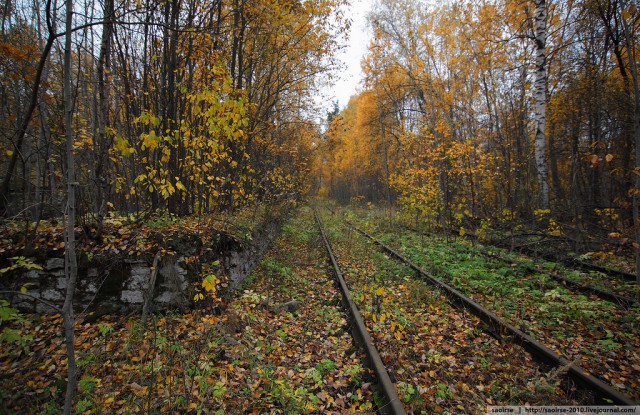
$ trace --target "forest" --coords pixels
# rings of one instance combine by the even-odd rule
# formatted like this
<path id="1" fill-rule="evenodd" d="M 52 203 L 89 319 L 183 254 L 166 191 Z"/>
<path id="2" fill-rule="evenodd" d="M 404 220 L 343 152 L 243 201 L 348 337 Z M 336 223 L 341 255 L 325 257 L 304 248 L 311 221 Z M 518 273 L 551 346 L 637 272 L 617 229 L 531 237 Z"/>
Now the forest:
<path id="1" fill-rule="evenodd" d="M 478 228 L 483 221 L 533 222 L 544 216 L 552 233 L 584 237 L 614 238 L 627 247 L 637 241 L 637 190 L 638 104 L 636 42 L 637 9 L 635 3 L 620 1 L 515 2 L 450 2 L 445 6 L 425 8 L 420 2 L 383 1 L 370 17 L 374 38 L 363 66 L 366 88 L 351 100 L 346 109 L 331 115 L 331 124 L 326 134 L 327 158 L 322 170 L 326 194 L 344 203 L 356 197 L 401 208 L 404 215 L 455 229 L 468 222 Z"/>
<path id="2" fill-rule="evenodd" d="M 640 78 L 640 6 L 632 0 L 375 0 L 366 19 L 370 35 L 358 90 L 344 107 L 323 97 L 344 68 L 340 55 L 350 40 L 352 6 L 348 0 L 2 0 L 0 12 L 0 373 L 0 413 L 484 413 L 487 405 L 553 405 L 638 404 L 640 397 Z M 364 333 L 353 334 L 361 319 Z M 542 352 L 546 366 L 535 365 Z"/>
<path id="3" fill-rule="evenodd" d="M 350 22 L 341 2 L 148 2 L 72 3 L 69 48 L 65 50 L 65 4 L 8 2 L 3 9 L 2 32 L 2 179 L 0 205 L 4 218 L 38 220 L 63 214 L 69 179 L 74 185 L 76 217 L 84 224 L 100 225 L 108 212 L 128 213 L 141 219 L 159 211 L 184 216 L 297 198 L 311 192 L 346 202 L 361 198 L 452 229 L 498 219 L 531 222 L 543 215 L 555 233 L 565 232 L 576 238 L 598 237 L 632 250 L 637 237 L 636 140 L 640 140 L 638 83 L 635 53 L 637 12 L 632 1 L 532 2 L 506 1 L 454 2 L 437 6 L 414 1 L 386 1 L 378 3 L 369 17 L 373 39 L 362 65 L 365 76 L 362 89 L 345 108 L 334 108 L 322 123 L 313 97 L 339 67 L 335 55 L 345 42 Z M 74 161 L 73 178 L 69 178 L 65 135 L 69 133 Z"/>

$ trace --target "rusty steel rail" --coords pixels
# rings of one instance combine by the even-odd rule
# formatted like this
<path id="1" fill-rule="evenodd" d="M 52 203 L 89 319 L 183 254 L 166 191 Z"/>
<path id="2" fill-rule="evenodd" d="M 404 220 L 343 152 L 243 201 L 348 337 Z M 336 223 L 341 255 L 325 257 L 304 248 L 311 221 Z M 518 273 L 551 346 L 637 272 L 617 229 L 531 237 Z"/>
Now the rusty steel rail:
<path id="1" fill-rule="evenodd" d="M 630 297 L 624 296 L 610 292 L 585 284 L 579 282 L 547 271 L 536 266 L 526 267 L 532 271 L 541 272 L 549 276 L 560 283 L 565 285 L 574 290 L 595 295 L 610 302 L 631 307 L 640 305 L 640 301 Z M 481 250 L 479 252 L 486 257 L 505 262 L 511 262 L 510 260 L 494 253 L 485 252 Z"/>
<path id="2" fill-rule="evenodd" d="M 635 274 L 606 267 L 600 266 L 595 264 L 582 261 L 576 259 L 574 260 L 568 261 L 567 260 L 568 264 L 573 264 L 587 270 L 591 270 L 601 272 L 607 275 L 612 276 L 618 277 L 624 279 L 628 281 L 636 281 L 637 279 Z"/>
<path id="3" fill-rule="evenodd" d="M 608 384 L 584 371 L 581 367 L 569 361 L 543 345 L 529 335 L 509 324 L 495 314 L 489 311 L 451 286 L 432 276 L 404 256 L 353 224 L 347 221 L 352 228 L 372 241 L 394 257 L 402 261 L 429 283 L 439 288 L 443 293 L 456 307 L 469 310 L 491 328 L 491 332 L 496 335 L 503 341 L 508 341 L 520 345 L 533 356 L 549 365 L 568 368 L 567 375 L 579 386 L 596 394 L 597 399 L 604 403 L 612 402 L 619 405 L 636 405 L 636 402 L 613 388 Z"/>
<path id="4" fill-rule="evenodd" d="M 368 332 L 365 324 L 355 304 L 352 299 L 345 281 L 337 262 L 316 210 L 314 208 L 314 215 L 333 267 L 342 296 L 342 303 L 348 314 L 352 329 L 352 333 L 356 342 L 363 348 L 366 354 L 368 363 L 371 368 L 375 373 L 378 381 L 378 386 L 379 390 L 385 398 L 385 404 L 378 408 L 381 413 L 393 415 L 406 415 L 406 412 L 401 402 L 394 385 Z"/>
<path id="5" fill-rule="evenodd" d="M 568 266 L 594 271 L 600 272 L 611 277 L 615 277 L 630 281 L 636 281 L 636 274 L 602 266 L 587 262 L 574 258 L 560 257 L 551 253 L 540 252 L 532 248 L 522 246 L 512 247 L 507 243 L 503 243 L 494 241 L 490 243 L 497 247 L 516 251 L 535 257 L 550 261 L 562 263 Z M 478 236 L 473 233 L 469 232 L 464 236 L 478 240 Z"/>
<path id="6" fill-rule="evenodd" d="M 558 282 L 573 290 L 589 294 L 593 294 L 603 299 L 616 304 L 629 307 L 640 306 L 640 301 L 634 298 L 617 294 L 582 283 L 542 269 L 536 266 L 526 267 L 532 271 L 545 273 Z M 483 249 L 478 249 L 479 253 L 487 257 L 505 262 L 512 262 L 508 259 L 500 255 L 495 253 L 487 252 Z M 627 274 L 624 272 L 601 267 L 600 272 L 607 272 L 614 275 L 617 273 Z M 403 225 L 408 230 L 420 234 L 429 235 L 422 231 Z M 593 264 L 581 262 L 582 265 L 600 268 Z M 569 263 L 576 265 L 577 260 L 568 260 Z M 477 239 L 477 235 L 469 234 L 470 237 Z M 495 244 L 496 248 L 505 248 Z M 554 262 L 561 262 L 557 260 Z M 581 266 L 579 263 L 577 266 Z M 542 259 L 551 259 L 545 258 Z"/>
<path id="7" fill-rule="evenodd" d="M 636 281 L 636 277 L 635 274 L 602 266 L 572 258 L 562 258 L 553 254 L 541 252 L 531 248 L 519 246 L 512 249 L 529 255 L 541 258 L 545 260 L 562 263 L 568 266 L 580 268 L 586 270 L 597 271 L 612 277 L 617 277 L 629 281 Z M 494 243 L 496 246 L 510 249 L 510 247 L 506 244 Z"/>

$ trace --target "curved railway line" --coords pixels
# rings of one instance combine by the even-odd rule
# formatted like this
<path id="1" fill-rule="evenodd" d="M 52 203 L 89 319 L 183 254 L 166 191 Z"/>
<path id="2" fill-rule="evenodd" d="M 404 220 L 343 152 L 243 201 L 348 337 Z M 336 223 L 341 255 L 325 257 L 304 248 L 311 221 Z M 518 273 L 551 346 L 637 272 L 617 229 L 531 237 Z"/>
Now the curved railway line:
<path id="1" fill-rule="evenodd" d="M 636 306 L 640 306 L 640 301 L 634 298 L 617 294 L 595 287 L 575 281 L 552 272 L 549 272 L 537 266 L 531 266 L 527 268 L 533 272 L 538 272 L 545 273 L 568 288 L 579 291 L 584 293 L 593 294 L 605 300 L 628 307 Z M 480 251 L 481 254 L 489 258 L 496 259 L 507 263 L 511 262 L 511 260 L 496 253 L 490 252 Z"/>
<path id="2" fill-rule="evenodd" d="M 520 246 L 516 248 L 516 250 L 525 254 L 536 257 L 555 262 L 562 263 L 568 266 L 590 271 L 596 271 L 612 277 L 621 278 L 628 281 L 636 282 L 636 275 L 631 273 L 606 267 L 573 258 L 563 257 L 548 253 L 544 253 L 528 247 Z M 494 243 L 494 245 L 504 248 L 511 248 L 505 244 Z M 469 234 L 469 236 L 477 239 L 477 236 L 473 234 Z"/>
<path id="3" fill-rule="evenodd" d="M 613 278 L 618 278 L 630 282 L 636 282 L 636 275 L 632 273 L 595 264 L 571 257 L 556 255 L 548 252 L 544 252 L 530 247 L 521 245 L 515 247 L 503 242 L 492 241 L 490 244 L 496 247 L 506 249 L 510 251 L 516 251 L 528 256 L 539 259 L 559 263 L 569 267 L 586 271 L 594 271 Z M 476 240 L 480 240 L 478 236 L 471 232 L 466 232 L 465 237 Z M 407 227 L 409 229 L 416 232 L 421 232 L 414 229 Z"/>
<path id="4" fill-rule="evenodd" d="M 447 307 L 454 306 L 464 322 L 455 324 L 457 330 L 468 324 L 475 329 L 482 327 L 486 337 L 494 337 L 489 341 L 483 341 L 486 355 L 504 356 L 504 347 L 510 351 L 506 354 L 517 355 L 520 360 L 520 369 L 530 375 L 532 366 L 537 367 L 536 372 L 551 370 L 554 374 L 567 375 L 562 387 L 565 392 L 554 391 L 542 401 L 546 404 L 578 404 L 582 405 L 597 403 L 625 405 L 635 405 L 635 401 L 602 380 L 589 374 L 577 365 L 536 341 L 533 337 L 505 321 L 476 302 L 449 285 L 433 277 L 399 253 L 350 223 L 351 227 L 377 244 L 391 256 L 401 261 L 422 280 L 438 287 L 434 295 L 443 297 L 439 302 L 445 302 Z M 432 367 L 426 363 L 423 368 L 413 367 L 400 357 L 394 357 L 388 350 L 390 346 L 389 336 L 381 333 L 380 327 L 381 319 L 370 312 L 360 315 L 353 299 L 359 295 L 349 293 L 347 283 L 358 293 L 366 291 L 356 271 L 343 273 L 339 267 L 353 268 L 353 263 L 340 258 L 350 256 L 350 247 L 345 251 L 345 243 L 336 241 L 337 247 L 332 249 L 329 239 L 316 211 L 316 219 L 340 286 L 343 287 L 343 303 L 360 316 L 358 324 L 352 315 L 355 330 L 367 333 L 366 324 L 373 329 L 373 337 L 367 334 L 356 336 L 367 339 L 364 343 L 377 344 L 380 350 L 381 360 L 369 358 L 380 382 L 381 389 L 388 403 L 398 402 L 396 410 L 386 406 L 390 413 L 400 413 L 401 407 L 397 389 L 407 384 L 401 379 L 428 379 L 439 386 L 443 383 L 437 379 L 440 374 L 428 369 Z M 463 362 L 468 353 L 473 354 L 473 343 L 459 356 L 452 355 L 451 359 L 459 358 Z M 464 399 L 458 392 L 473 392 L 463 383 L 459 391 L 447 397 Z M 514 404 L 514 400 L 507 398 L 502 402 L 489 399 L 483 404 Z M 419 328 L 416 340 L 420 341 L 426 328 Z M 423 316 L 423 320 L 433 320 L 435 316 Z M 393 285 L 388 282 L 384 286 L 391 289 Z M 458 332 L 452 338 L 464 337 Z M 432 347 L 428 353 L 439 353 Z M 495 369 L 500 365 L 493 363 L 490 368 Z M 471 321 L 468 312 L 472 313 L 475 320 Z M 496 384 L 503 380 L 498 374 Z M 470 331 L 468 328 L 462 331 L 466 334 Z M 385 364 L 390 371 L 384 371 Z M 531 357 L 523 358 L 523 353 Z M 337 249 L 338 255 L 334 253 L 333 249 Z M 522 373 L 515 376 L 527 376 Z M 435 330 L 432 326 L 427 330 Z M 426 355 L 422 355 L 423 362 Z M 426 389 L 433 385 L 426 385 Z"/>
<path id="5" fill-rule="evenodd" d="M 623 295 L 589 285 L 544 269 L 538 266 L 532 261 L 531 265 L 526 265 L 527 269 L 532 272 L 543 273 L 562 284 L 569 289 L 589 294 L 595 295 L 605 300 L 627 307 L 640 306 L 640 297 L 634 298 L 628 295 Z M 582 268 L 590 267 L 589 269 L 617 278 L 624 276 L 623 279 L 629 280 L 630 274 L 620 271 L 602 267 L 596 265 L 574 260 L 566 263 L 580 263 Z M 513 260 L 499 253 L 490 251 L 485 248 L 476 247 L 477 252 L 486 257 L 507 263 L 511 263 Z M 430 235 L 409 226 L 403 225 L 406 230 L 427 236 L 431 236 Z M 477 236 L 473 234 L 464 234 L 476 240 Z M 507 249 L 499 245 L 493 245 L 500 249 Z M 542 257 L 542 259 L 551 260 L 551 257 Z"/>
<path id="6" fill-rule="evenodd" d="M 508 246 L 498 243 L 490 243 L 498 249 L 503 249 L 519 253 L 531 258 L 536 261 L 549 261 L 560 264 L 569 269 L 582 270 L 585 274 L 594 273 L 599 276 L 597 279 L 606 284 L 604 289 L 599 287 L 592 286 L 589 282 L 583 283 L 571 279 L 571 281 L 584 286 L 593 293 L 602 297 L 623 304 L 632 305 L 640 303 L 640 291 L 636 282 L 635 275 L 627 272 L 597 265 L 576 259 L 577 258 L 563 257 L 542 252 L 526 247 L 519 247 L 513 250 Z M 469 237 L 478 240 L 476 235 L 470 234 Z M 577 290 L 578 286 L 572 284 Z M 604 294 L 598 292 L 604 292 Z"/>
<path id="7" fill-rule="evenodd" d="M 564 282 L 572 288 L 597 295 L 604 299 L 631 306 L 640 303 L 640 290 L 636 291 L 635 295 L 627 289 L 630 286 L 636 287 L 636 276 L 631 273 L 583 261 L 576 258 L 566 257 L 542 252 L 538 250 L 524 246 L 513 247 L 506 243 L 502 243 L 494 241 L 488 242 L 481 242 L 498 249 L 520 254 L 525 256 L 533 261 L 548 261 L 562 265 L 568 269 L 580 270 L 586 273 L 591 272 L 599 273 L 602 276 L 606 277 L 608 285 L 605 289 L 593 286 L 588 283 L 584 283 L 573 279 L 563 277 L 557 278 L 548 271 L 544 271 L 554 278 L 560 280 L 569 280 Z M 464 237 L 475 241 L 480 241 L 479 237 L 475 234 L 471 232 L 466 232 Z M 401 225 L 407 230 L 428 236 L 429 234 L 406 225 Z M 491 253 L 498 258 L 500 255 Z M 455 232 L 453 236 L 458 236 Z M 614 292 L 617 288 L 619 292 Z"/>

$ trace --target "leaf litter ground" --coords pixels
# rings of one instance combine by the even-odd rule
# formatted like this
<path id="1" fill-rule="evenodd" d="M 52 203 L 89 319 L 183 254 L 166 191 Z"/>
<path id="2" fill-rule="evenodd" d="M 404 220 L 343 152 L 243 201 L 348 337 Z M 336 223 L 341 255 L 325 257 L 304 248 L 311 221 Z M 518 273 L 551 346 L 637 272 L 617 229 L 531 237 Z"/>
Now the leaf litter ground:
<path id="1" fill-rule="evenodd" d="M 223 414 L 374 413 L 374 393 L 360 353 L 354 346 L 319 238 L 308 209 L 289 222 L 252 277 L 225 306 L 221 315 L 200 309 L 187 314 L 167 314 L 155 317 L 142 329 L 139 317 L 107 316 L 92 324 L 78 322 L 76 345 L 80 374 L 79 394 L 76 403 L 75 413 L 94 414 L 140 413 L 204 413 Z M 33 336 L 27 347 L 0 351 L 0 404 L 9 413 L 57 413 L 63 400 L 66 362 L 59 315 L 49 316 L 31 316 L 23 328 L 23 334 Z"/>

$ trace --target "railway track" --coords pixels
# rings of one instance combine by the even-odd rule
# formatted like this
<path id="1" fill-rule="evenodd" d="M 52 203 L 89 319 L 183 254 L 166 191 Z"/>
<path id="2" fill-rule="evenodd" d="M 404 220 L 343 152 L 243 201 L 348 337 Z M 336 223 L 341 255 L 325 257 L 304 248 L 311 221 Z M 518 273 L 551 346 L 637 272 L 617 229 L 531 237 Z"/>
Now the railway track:
<path id="1" fill-rule="evenodd" d="M 367 362 L 376 375 L 379 391 L 384 397 L 384 402 L 379 407 L 381 412 L 392 415 L 399 415 L 406 414 L 399 397 L 379 354 L 368 332 L 361 315 L 351 297 L 350 293 L 337 262 L 330 244 L 323 228 L 322 223 L 316 211 L 314 209 L 314 215 L 334 271 L 338 286 L 340 290 L 342 299 L 342 303 L 349 317 L 354 338 L 359 345 L 363 348 L 367 356 Z"/>
<path id="2" fill-rule="evenodd" d="M 556 255 L 548 252 L 544 252 L 530 247 L 521 245 L 515 247 L 505 242 L 492 241 L 491 245 L 512 251 L 516 251 L 529 256 L 540 259 L 554 262 L 566 265 L 566 266 L 587 271 L 596 271 L 613 278 L 618 278 L 626 281 L 635 283 L 637 278 L 635 274 L 608 267 L 598 265 L 574 258 Z M 479 240 L 478 236 L 471 232 L 466 232 L 465 237 L 476 240 Z M 412 229 L 414 231 L 419 232 L 419 231 Z"/>
<path id="3" fill-rule="evenodd" d="M 378 278 L 382 270 L 371 265 L 366 257 L 377 253 L 354 252 L 357 238 L 347 237 L 347 242 L 343 238 L 331 238 L 336 253 L 329 254 L 337 272 L 352 288 L 351 303 L 357 303 L 363 311 L 362 316 L 372 334 L 372 339 L 380 351 L 382 361 L 408 410 L 416 409 L 407 403 L 406 389 L 409 379 L 417 389 L 427 413 L 442 412 L 445 406 L 454 411 L 464 410 L 468 413 L 482 413 L 482 405 L 529 403 L 551 404 L 582 405 L 598 402 L 613 402 L 630 405 L 633 401 L 538 343 L 534 339 L 503 321 L 460 293 L 440 286 L 441 295 L 436 291 L 421 295 L 425 304 L 409 296 L 404 299 L 413 305 L 394 314 L 384 311 L 401 307 L 381 294 L 387 293 L 391 296 L 403 296 L 407 285 L 427 287 L 411 278 L 372 282 L 363 277 L 361 270 Z M 539 379 L 551 379 L 565 372 L 570 374 L 562 386 L 549 381 L 542 397 L 523 396 L 513 390 L 517 384 L 524 387 L 542 383 Z M 388 331 L 403 324 L 405 331 L 396 344 Z M 492 383 L 485 390 L 481 383 L 474 389 L 471 380 L 475 376 L 482 382 Z M 403 274 L 420 273 L 415 265 L 408 265 Z M 548 377 L 541 373 L 543 367 L 556 366 Z M 322 229 L 323 238 L 329 245 L 327 233 Z M 576 393 L 576 386 L 589 393 Z M 478 356 L 482 356 L 482 365 L 478 364 Z M 410 351 L 417 346 L 422 352 Z M 381 258 L 389 264 L 394 260 Z"/>
<path id="4" fill-rule="evenodd" d="M 568 288 L 588 294 L 593 294 L 605 300 L 628 307 L 640 306 L 640 301 L 634 298 L 617 294 L 595 287 L 585 284 L 576 281 L 548 271 L 536 266 L 531 266 L 527 268 L 533 272 L 537 272 L 544 273 Z M 493 252 L 480 251 L 481 254 L 487 257 L 508 263 L 512 260 Z"/>
<path id="5" fill-rule="evenodd" d="M 542 273 L 547 275 L 569 289 L 588 294 L 592 294 L 610 302 L 627 307 L 640 306 L 640 300 L 627 295 L 623 295 L 586 284 L 539 267 L 532 260 L 532 264 L 526 266 L 529 271 L 534 272 Z M 507 263 L 511 263 L 513 260 L 496 252 L 491 252 L 484 248 L 476 247 L 476 251 L 489 258 Z M 620 271 L 601 268 L 599 269 L 608 271 L 610 276 L 618 277 L 617 273 L 625 274 Z M 429 236 L 429 235 L 424 233 L 409 226 L 403 225 L 408 231 Z M 477 239 L 477 236 L 470 234 L 472 238 Z M 503 247 L 495 246 L 500 249 Z M 594 265 L 593 268 L 599 268 Z"/>
<path id="6" fill-rule="evenodd" d="M 625 307 L 635 307 L 640 306 L 640 293 L 633 274 L 592 264 L 572 258 L 563 259 L 555 255 L 542 254 L 535 250 L 524 247 L 520 249 L 516 249 L 514 253 L 521 255 L 532 261 L 531 271 L 543 273 L 562 284 L 566 288 L 591 295 L 595 295 L 603 299 Z M 479 249 L 480 254 L 505 262 L 512 260 L 498 253 Z M 554 270 L 544 269 L 534 264 L 541 261 L 550 261 L 556 264 Z M 511 249 L 505 245 L 492 244 L 498 250 Z M 579 278 L 562 276 L 556 272 L 579 275 Z M 475 234 L 469 233 L 464 236 L 477 240 L 479 239 Z M 576 271 L 580 270 L 584 272 L 571 272 L 573 266 Z M 421 232 L 408 227 L 411 232 Z M 601 285 L 599 287 L 591 284 Z"/>
<path id="7" fill-rule="evenodd" d="M 536 257 L 555 262 L 562 263 L 568 266 L 590 271 L 597 271 L 609 276 L 623 279 L 627 281 L 636 281 L 636 275 L 631 273 L 602 266 L 576 259 L 576 258 L 561 257 L 557 255 L 546 253 L 524 246 L 516 247 L 516 250 L 525 254 Z M 494 243 L 494 245 L 504 248 L 511 248 L 506 244 Z M 473 234 L 469 234 L 470 237 L 475 237 L 477 240 L 477 236 Z"/>
<path id="8" fill-rule="evenodd" d="M 577 384 L 586 390 L 592 391 L 603 402 L 613 402 L 624 405 L 633 405 L 634 401 L 624 394 L 613 388 L 607 383 L 589 374 L 576 364 L 571 362 L 554 351 L 544 346 L 526 333 L 505 321 L 453 287 L 430 275 L 403 255 L 354 225 L 350 224 L 360 233 L 379 245 L 385 252 L 409 265 L 415 272 L 428 282 L 443 290 L 452 303 L 471 311 L 489 326 L 492 332 L 505 340 L 514 342 L 522 346 L 539 359 L 553 366 L 569 367 L 567 374 Z M 634 364 L 634 362 L 627 362 L 627 364 Z"/>

